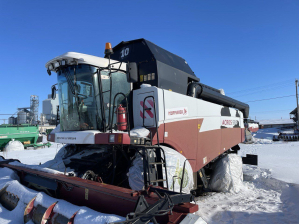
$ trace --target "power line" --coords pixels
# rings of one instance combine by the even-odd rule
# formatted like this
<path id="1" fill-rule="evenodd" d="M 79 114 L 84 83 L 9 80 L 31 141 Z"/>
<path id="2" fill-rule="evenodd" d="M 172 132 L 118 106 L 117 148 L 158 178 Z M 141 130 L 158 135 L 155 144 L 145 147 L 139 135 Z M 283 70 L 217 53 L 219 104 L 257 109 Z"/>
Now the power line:
<path id="1" fill-rule="evenodd" d="M 282 84 L 282 85 L 270 87 L 263 89 L 252 91 L 248 92 L 250 91 L 244 92 L 246 94 L 243 94 L 235 96 L 233 97 L 240 97 L 249 95 L 254 94 L 256 94 L 260 92 L 269 91 L 275 89 L 273 90 L 277 90 L 278 88 L 280 89 L 291 86 L 293 84 Z"/>
<path id="2" fill-rule="evenodd" d="M 261 101 L 270 100 L 282 98 L 294 96 L 296 95 L 287 95 L 289 96 L 284 96 L 271 98 L 263 99 L 258 100 L 248 101 L 246 103 L 250 102 L 254 102 Z"/>
<path id="3" fill-rule="evenodd" d="M 283 85 L 284 85 L 291 82 L 292 81 L 294 80 L 292 79 L 287 79 L 289 80 L 285 80 L 278 83 L 264 85 L 262 86 L 251 88 L 241 90 L 232 92 L 228 92 L 227 94 L 233 94 L 241 92 L 251 91 L 267 87 L 270 87 L 278 85 L 278 86 Z"/>
<path id="4" fill-rule="evenodd" d="M 289 111 L 293 110 L 291 109 L 287 109 L 283 110 L 277 110 L 267 111 L 253 112 L 249 112 L 252 114 L 263 113 L 267 113 L 272 112 L 270 113 L 276 112 Z"/>
<path id="5" fill-rule="evenodd" d="M 239 92 L 248 91 L 259 89 L 269 87 L 280 85 L 290 83 L 294 80 L 293 79 L 290 79 L 286 80 L 276 83 L 264 85 L 256 87 L 251 87 L 247 89 L 243 89 L 238 91 L 230 92 L 231 93 L 235 93 Z M 252 86 L 252 84 L 249 85 Z"/>

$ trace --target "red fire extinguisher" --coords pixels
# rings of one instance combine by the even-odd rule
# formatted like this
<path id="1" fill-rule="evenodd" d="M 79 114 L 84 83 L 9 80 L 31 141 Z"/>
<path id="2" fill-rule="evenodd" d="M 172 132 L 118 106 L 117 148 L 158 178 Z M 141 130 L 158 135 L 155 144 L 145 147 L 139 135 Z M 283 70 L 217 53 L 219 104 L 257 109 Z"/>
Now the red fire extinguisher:
<path id="1" fill-rule="evenodd" d="M 126 108 L 122 107 L 122 105 L 119 105 L 118 109 L 117 107 L 117 127 L 119 131 L 123 131 L 127 130 L 127 121 Z"/>

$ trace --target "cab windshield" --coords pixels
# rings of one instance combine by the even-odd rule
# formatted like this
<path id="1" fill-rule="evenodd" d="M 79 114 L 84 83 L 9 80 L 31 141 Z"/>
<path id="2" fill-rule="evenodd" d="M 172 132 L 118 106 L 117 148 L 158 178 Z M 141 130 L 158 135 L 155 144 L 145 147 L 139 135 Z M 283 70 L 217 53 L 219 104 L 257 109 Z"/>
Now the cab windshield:
<path id="1" fill-rule="evenodd" d="M 71 66 L 61 69 L 58 73 L 58 87 L 60 111 L 60 125 L 61 131 L 88 130 L 98 130 L 103 131 L 108 127 L 109 109 L 110 109 L 111 116 L 114 116 L 113 120 L 115 125 L 116 121 L 116 116 L 112 111 L 112 107 L 114 96 L 119 92 L 121 92 L 128 96 L 130 89 L 130 85 L 127 81 L 126 74 L 120 71 L 114 72 L 110 74 L 108 70 L 103 70 L 99 71 L 95 66 L 80 64 Z M 125 97 L 118 95 L 116 102 L 118 103 L 123 103 Z M 111 99 L 112 99 L 110 104 L 110 83 L 112 79 Z"/>

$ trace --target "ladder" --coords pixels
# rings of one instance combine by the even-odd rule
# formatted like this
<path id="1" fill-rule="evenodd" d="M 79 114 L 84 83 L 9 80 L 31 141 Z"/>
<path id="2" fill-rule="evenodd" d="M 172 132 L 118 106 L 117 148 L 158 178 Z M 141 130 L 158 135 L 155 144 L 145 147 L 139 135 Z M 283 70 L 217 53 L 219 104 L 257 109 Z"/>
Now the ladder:
<path id="1" fill-rule="evenodd" d="M 145 146 L 142 148 L 142 152 L 144 172 L 144 184 L 145 188 L 146 188 L 151 185 L 160 186 L 160 187 L 164 187 L 164 182 L 166 182 L 166 186 L 168 190 L 169 188 L 168 183 L 167 170 L 166 159 L 164 150 L 160 147 L 158 129 L 158 125 L 156 113 L 156 105 L 154 96 L 146 96 L 143 101 L 143 105 L 145 105 L 145 103 L 148 98 L 152 98 L 153 100 L 153 105 L 155 121 L 155 126 L 157 138 L 157 147 L 156 145 L 152 146 L 152 134 L 151 137 L 151 146 Z M 143 107 L 143 115 L 144 115 L 145 110 L 151 110 L 151 108 L 147 108 Z M 143 123 L 143 127 L 148 127 L 145 124 L 144 120 L 145 116 L 143 116 Z M 164 168 L 165 178 L 163 176 L 163 170 Z M 163 158 L 162 156 L 163 153 Z"/>
<path id="2" fill-rule="evenodd" d="M 165 153 L 163 149 L 159 146 L 143 146 L 142 149 L 143 164 L 144 170 L 144 182 L 145 188 L 149 187 L 151 185 L 157 186 L 164 187 L 164 182 L 166 182 L 166 186 L 168 190 L 169 189 L 168 182 L 167 171 L 167 167 L 165 157 Z M 164 171 L 165 177 L 163 177 L 163 169 Z"/>

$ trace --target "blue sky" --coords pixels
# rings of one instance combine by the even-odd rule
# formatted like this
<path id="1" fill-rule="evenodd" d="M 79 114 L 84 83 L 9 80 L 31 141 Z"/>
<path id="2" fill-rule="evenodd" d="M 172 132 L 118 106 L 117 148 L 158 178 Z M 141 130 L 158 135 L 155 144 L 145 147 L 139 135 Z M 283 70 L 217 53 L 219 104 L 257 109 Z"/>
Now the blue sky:
<path id="1" fill-rule="evenodd" d="M 56 82 L 55 74 L 49 77 L 44 66 L 46 62 L 56 56 L 69 51 L 74 51 L 103 57 L 105 43 L 110 41 L 114 47 L 118 42 L 140 38 L 144 38 L 184 58 L 203 83 L 216 88 L 223 88 L 227 95 L 245 102 L 291 95 L 295 95 L 295 78 L 299 78 L 299 0 L 264 1 L 260 0 L 242 1 L 221 0 L 217 1 L 200 0 L 196 1 L 133 1 L 55 1 L 7 1 L 1 0 L 0 5 L 0 53 L 1 99 L 0 114 L 14 113 L 17 107 L 29 106 L 30 95 L 38 95 L 40 99 L 40 106 L 50 92 L 50 86 Z M 289 112 L 296 107 L 295 96 L 273 100 L 250 102 L 250 113 L 252 118 L 263 119 L 272 119 L 289 118 Z M 43 112 L 41 105 L 39 113 Z M 0 116 L 1 119 L 9 116 Z"/>

